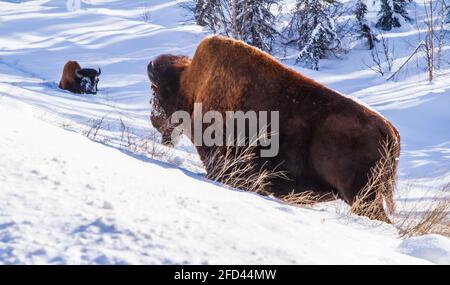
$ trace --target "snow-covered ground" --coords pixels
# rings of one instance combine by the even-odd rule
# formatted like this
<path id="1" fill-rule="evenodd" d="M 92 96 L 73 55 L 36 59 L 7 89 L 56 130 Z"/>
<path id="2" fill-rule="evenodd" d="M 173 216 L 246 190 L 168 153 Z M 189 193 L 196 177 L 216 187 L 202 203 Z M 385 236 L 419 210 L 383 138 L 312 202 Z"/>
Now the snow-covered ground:
<path id="1" fill-rule="evenodd" d="M 198 43 L 207 34 L 203 29 L 189 22 L 187 12 L 179 7 L 176 1 L 153 0 L 145 1 L 100 0 L 83 2 L 80 10 L 68 11 L 65 1 L 40 0 L 36 1 L 0 1 L 0 264 L 17 263 L 91 264 L 146 263 L 154 264 L 279 263 L 288 264 L 323 263 L 438 263 L 450 264 L 450 239 L 436 235 L 400 240 L 394 227 L 348 216 L 342 202 L 323 204 L 310 209 L 288 206 L 270 198 L 224 188 L 205 180 L 195 150 L 185 139 L 174 151 L 167 150 L 156 144 L 158 151 L 167 152 L 164 158 L 126 147 L 125 129 L 136 141 L 155 132 L 148 120 L 149 112 L 150 86 L 145 72 L 148 61 L 160 53 L 170 53 L 192 55 Z M 368 69 L 362 61 L 371 57 L 367 50 L 357 47 L 341 59 L 324 60 L 320 72 L 296 68 L 301 72 L 373 107 L 393 122 L 402 134 L 402 151 L 399 194 L 404 201 L 414 201 L 421 196 L 431 200 L 441 186 L 450 181 L 450 77 L 444 69 L 431 85 L 421 70 L 414 69 L 395 82 L 388 82 Z M 57 88 L 63 65 L 67 60 L 78 60 L 82 66 L 102 67 L 98 96 L 74 95 Z M 397 65 L 408 55 L 415 29 L 407 27 L 388 34 L 398 53 Z M 93 126 L 99 126 L 98 133 L 92 131 Z"/>

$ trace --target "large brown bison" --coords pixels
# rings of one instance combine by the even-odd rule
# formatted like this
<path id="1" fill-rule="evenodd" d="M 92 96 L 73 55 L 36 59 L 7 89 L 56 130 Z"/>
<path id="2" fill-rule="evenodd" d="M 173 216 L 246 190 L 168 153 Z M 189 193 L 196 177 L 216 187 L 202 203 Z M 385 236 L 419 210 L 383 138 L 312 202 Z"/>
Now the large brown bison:
<path id="1" fill-rule="evenodd" d="M 284 66 L 271 56 L 242 42 L 219 36 L 212 36 L 205 39 L 200 43 L 192 60 L 184 56 L 162 55 L 150 62 L 147 68 L 154 95 L 151 119 L 153 124 L 163 135 L 165 139 L 169 138 L 166 121 L 175 111 L 183 110 L 193 115 L 194 103 L 199 102 L 203 103 L 203 111 L 216 110 L 222 113 L 229 110 L 256 111 L 279 111 L 280 123 L 279 134 L 280 142 L 279 153 L 274 157 L 258 158 L 257 162 L 260 167 L 285 171 L 290 179 L 274 179 L 267 190 L 277 196 L 282 196 L 292 192 L 313 191 L 320 194 L 332 193 L 352 205 L 358 194 L 369 181 L 372 170 L 382 158 L 382 142 L 389 141 L 391 146 L 395 146 L 393 171 L 388 172 L 386 179 L 395 180 L 395 175 L 399 153 L 400 138 L 395 128 L 379 114 L 293 70 Z M 195 146 L 203 162 L 216 147 Z M 375 200 L 375 191 L 386 191 L 373 186 L 366 199 Z M 391 200 L 394 183 L 392 183 L 385 196 Z M 379 218 L 388 221 L 383 210 Z"/>
<path id="2" fill-rule="evenodd" d="M 80 94 L 97 94 L 99 78 L 101 74 L 101 70 L 100 68 L 97 70 L 89 68 L 81 68 L 78 62 L 74 61 L 69 61 L 65 64 L 59 85 L 59 88 L 70 91 L 70 92 Z"/>

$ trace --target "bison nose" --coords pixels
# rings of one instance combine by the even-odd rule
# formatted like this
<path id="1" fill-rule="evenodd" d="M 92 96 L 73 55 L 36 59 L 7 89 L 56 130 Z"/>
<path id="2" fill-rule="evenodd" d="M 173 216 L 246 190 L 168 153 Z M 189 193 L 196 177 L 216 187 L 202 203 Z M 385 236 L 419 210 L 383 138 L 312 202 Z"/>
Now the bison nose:
<path id="1" fill-rule="evenodd" d="M 154 81 L 155 80 L 154 67 L 153 61 L 152 61 L 148 64 L 147 69 L 148 75 L 151 81 Z"/>

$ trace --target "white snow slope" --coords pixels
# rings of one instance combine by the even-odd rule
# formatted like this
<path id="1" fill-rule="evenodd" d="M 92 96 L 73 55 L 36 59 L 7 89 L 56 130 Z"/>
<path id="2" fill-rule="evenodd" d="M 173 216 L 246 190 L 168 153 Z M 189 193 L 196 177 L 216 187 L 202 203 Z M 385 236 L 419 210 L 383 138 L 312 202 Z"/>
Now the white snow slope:
<path id="1" fill-rule="evenodd" d="M 301 208 L 284 205 L 275 199 L 225 188 L 205 180 L 195 151 L 186 140 L 165 158 L 151 159 L 148 154 L 125 148 L 122 135 L 124 127 L 138 139 L 154 132 L 148 121 L 150 90 L 145 71 L 147 62 L 157 54 L 168 53 L 192 55 L 198 43 L 207 34 L 202 28 L 185 21 L 188 17 L 175 1 L 148 1 L 145 10 L 141 1 L 100 0 L 83 2 L 80 10 L 68 12 L 65 1 L 40 0 L 36 1 L 0 1 L 0 264 L 299 264 L 450 264 L 450 239 L 437 235 L 400 240 L 394 227 L 346 215 L 346 206 L 339 201 L 310 208 Z M 429 191 L 429 187 L 450 181 L 450 128 L 448 76 L 443 75 L 430 85 L 425 78 L 406 78 L 400 82 L 384 83 L 353 58 L 366 55 L 368 51 L 355 49 L 352 58 L 325 61 L 321 72 L 300 70 L 342 92 L 363 100 L 394 122 L 402 134 L 403 143 L 401 185 L 414 184 L 407 199 L 413 200 Z M 97 96 L 75 95 L 59 90 L 57 86 L 63 65 L 68 60 L 78 60 L 82 66 L 102 67 L 100 91 Z M 102 118 L 100 129 L 94 136 L 88 130 Z"/>
<path id="2" fill-rule="evenodd" d="M 197 177 L 184 174 L 181 170 L 150 161 L 136 159 L 118 151 L 93 142 L 78 134 L 65 131 L 32 118 L 30 110 L 20 108 L 6 107 L 2 103 L 0 119 L 16 122 L 2 126 L 0 173 L 1 189 L 0 241 L 2 246 L 0 257 L 3 263 L 99 263 L 103 264 L 150 263 L 154 264 L 191 263 L 200 264 L 219 263 L 427 263 L 394 250 L 400 242 L 392 238 L 395 232 L 386 225 L 370 231 L 354 222 L 339 221 L 339 217 L 326 211 L 293 208 L 253 194 L 220 188 Z"/>

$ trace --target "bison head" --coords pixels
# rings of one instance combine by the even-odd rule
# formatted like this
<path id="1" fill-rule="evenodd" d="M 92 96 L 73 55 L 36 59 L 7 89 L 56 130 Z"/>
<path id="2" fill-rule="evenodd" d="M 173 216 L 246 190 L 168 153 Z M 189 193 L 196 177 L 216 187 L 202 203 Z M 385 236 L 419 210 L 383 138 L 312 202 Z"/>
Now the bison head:
<path id="1" fill-rule="evenodd" d="M 98 88 L 97 88 L 99 80 L 99 76 L 101 75 L 101 69 L 96 70 L 94 69 L 87 68 L 83 69 L 80 69 L 75 71 L 75 73 L 78 79 L 79 79 L 81 91 L 82 93 L 93 94 L 97 94 Z"/>
<path id="2" fill-rule="evenodd" d="M 190 59 L 184 56 L 166 55 L 161 55 L 149 63 L 147 69 L 148 76 L 151 82 L 151 87 L 153 91 L 153 96 L 151 102 L 152 106 L 151 121 L 153 125 L 162 135 L 163 143 L 167 145 L 172 145 L 171 134 L 174 126 L 170 126 L 170 116 L 176 111 L 185 109 L 184 98 L 180 93 L 180 82 L 182 74 L 190 64 Z"/>

